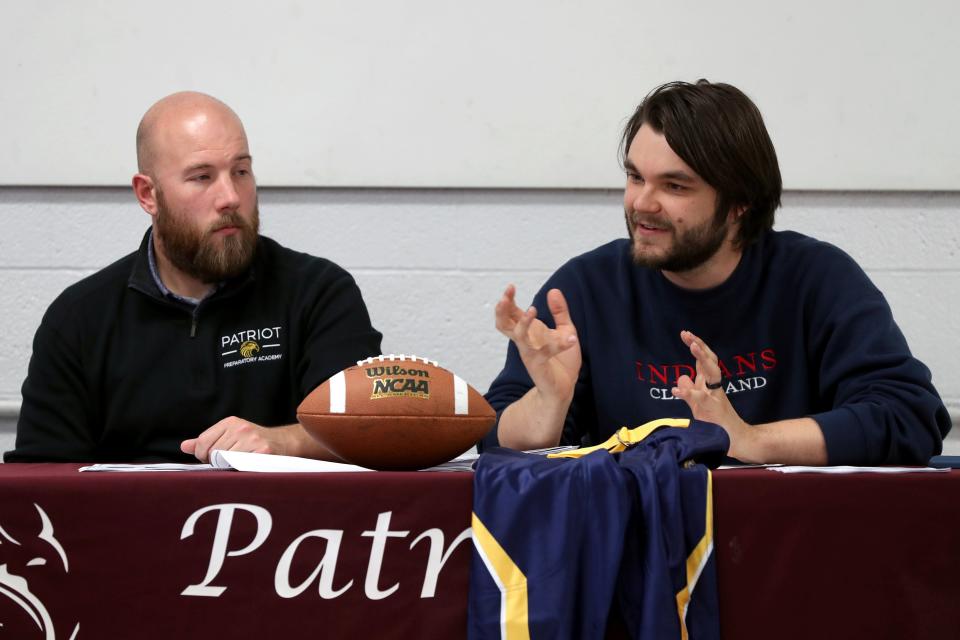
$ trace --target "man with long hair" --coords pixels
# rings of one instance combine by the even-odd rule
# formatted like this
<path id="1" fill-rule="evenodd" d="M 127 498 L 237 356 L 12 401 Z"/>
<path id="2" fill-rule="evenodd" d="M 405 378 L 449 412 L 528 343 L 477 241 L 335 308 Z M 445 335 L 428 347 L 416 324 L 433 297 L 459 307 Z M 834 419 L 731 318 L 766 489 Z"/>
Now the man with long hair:
<path id="1" fill-rule="evenodd" d="M 515 288 L 509 285 L 496 308 L 496 327 L 511 340 L 505 368 L 486 395 L 498 412 L 498 425 L 483 442 L 524 449 L 566 444 L 599 444 L 622 426 L 634 426 L 663 416 L 691 417 L 721 425 L 730 437 L 730 455 L 743 461 L 812 464 L 924 463 L 938 452 L 951 423 L 931 380 L 930 371 L 912 356 L 884 298 L 856 263 L 839 248 L 796 233 L 773 231 L 774 213 L 780 203 L 781 179 L 776 153 L 756 105 L 736 87 L 702 80 L 694 84 L 675 82 L 658 87 L 643 100 L 624 129 L 621 152 L 626 177 L 624 212 L 629 236 L 571 260 L 551 277 L 525 312 L 515 304 Z"/>

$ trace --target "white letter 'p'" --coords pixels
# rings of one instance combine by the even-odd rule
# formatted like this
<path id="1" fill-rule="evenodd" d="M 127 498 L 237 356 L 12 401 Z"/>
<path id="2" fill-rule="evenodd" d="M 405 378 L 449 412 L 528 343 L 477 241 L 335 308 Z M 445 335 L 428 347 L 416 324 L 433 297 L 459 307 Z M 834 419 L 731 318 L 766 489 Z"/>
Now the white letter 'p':
<path id="1" fill-rule="evenodd" d="M 219 597 L 227 588 L 222 586 L 211 586 L 210 582 L 216 578 L 227 556 L 240 556 L 251 552 L 261 546 L 268 536 L 272 527 L 272 517 L 266 509 L 257 505 L 233 503 L 206 506 L 196 511 L 189 516 L 184 525 L 181 534 L 181 540 L 193 535 L 195 526 L 200 517 L 211 510 L 219 512 L 210 558 L 206 575 L 201 583 L 187 586 L 180 595 L 193 596 Z M 228 551 L 227 546 L 234 515 L 238 509 L 250 512 L 256 518 L 257 527 L 254 539 L 242 549 Z"/>

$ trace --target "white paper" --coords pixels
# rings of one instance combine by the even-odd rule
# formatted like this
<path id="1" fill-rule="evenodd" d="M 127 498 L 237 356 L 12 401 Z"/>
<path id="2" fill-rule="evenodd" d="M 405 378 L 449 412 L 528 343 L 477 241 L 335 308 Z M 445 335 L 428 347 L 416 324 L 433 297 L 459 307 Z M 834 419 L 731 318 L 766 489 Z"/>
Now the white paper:
<path id="1" fill-rule="evenodd" d="M 289 456 L 234 451 L 214 450 L 211 454 L 211 461 L 214 466 L 220 468 L 231 468 L 238 471 L 253 472 L 364 472 L 372 470 L 355 465 Z"/>
<path id="2" fill-rule="evenodd" d="M 78 471 L 87 472 L 165 472 L 188 471 L 228 471 L 233 470 L 251 472 L 342 472 L 371 471 L 368 469 L 353 465 L 288 456 L 274 455 L 234 451 L 212 450 L 210 464 L 150 463 L 138 464 L 104 463 L 81 467 Z"/>
<path id="3" fill-rule="evenodd" d="M 422 471 L 472 471 L 475 463 L 479 455 L 474 448 L 451 460 L 426 469 L 422 469 Z"/>
<path id="4" fill-rule="evenodd" d="M 183 471 L 210 471 L 223 470 L 212 465 L 200 463 L 192 464 L 168 463 L 145 463 L 141 464 L 121 463 L 102 463 L 85 466 L 78 469 L 81 472 L 160 472 Z"/>
<path id="5" fill-rule="evenodd" d="M 545 456 L 553 453 L 557 453 L 574 450 L 580 448 L 578 445 L 561 445 L 557 446 L 537 449 L 525 450 L 524 453 Z"/>
<path id="6" fill-rule="evenodd" d="M 922 467 L 869 467 L 847 466 L 781 466 L 777 467 L 770 467 L 769 470 L 784 473 L 812 473 L 835 474 L 872 473 L 895 474 L 909 473 L 942 472 L 949 472 L 949 469 L 944 468 Z"/>
<path id="7" fill-rule="evenodd" d="M 78 471 L 87 472 L 161 472 L 184 471 L 228 471 L 232 470 L 248 472 L 365 472 L 374 470 L 356 465 L 296 457 L 235 451 L 212 450 L 210 464 L 150 463 L 139 464 L 117 463 L 102 463 L 81 467 Z M 422 471 L 470 471 L 478 456 L 474 448 L 454 459 Z"/>
<path id="8" fill-rule="evenodd" d="M 768 464 L 744 464 L 722 465 L 717 468 L 717 470 L 734 469 L 741 469 L 764 468 L 782 467 L 784 465 L 777 463 L 770 463 Z"/>

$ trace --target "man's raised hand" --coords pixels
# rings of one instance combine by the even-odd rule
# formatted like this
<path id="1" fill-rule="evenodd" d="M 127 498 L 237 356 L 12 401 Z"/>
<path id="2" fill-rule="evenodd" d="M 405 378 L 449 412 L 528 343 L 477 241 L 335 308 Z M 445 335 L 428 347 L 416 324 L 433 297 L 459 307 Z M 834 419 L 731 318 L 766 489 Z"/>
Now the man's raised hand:
<path id="1" fill-rule="evenodd" d="M 568 404 L 572 398 L 582 359 L 576 329 L 572 322 L 565 298 L 557 288 L 547 292 L 547 303 L 557 328 L 551 329 L 538 319 L 536 310 L 533 306 L 523 312 L 515 303 L 515 288 L 511 283 L 495 307 L 496 328 L 515 344 L 526 369 L 543 400 Z"/>

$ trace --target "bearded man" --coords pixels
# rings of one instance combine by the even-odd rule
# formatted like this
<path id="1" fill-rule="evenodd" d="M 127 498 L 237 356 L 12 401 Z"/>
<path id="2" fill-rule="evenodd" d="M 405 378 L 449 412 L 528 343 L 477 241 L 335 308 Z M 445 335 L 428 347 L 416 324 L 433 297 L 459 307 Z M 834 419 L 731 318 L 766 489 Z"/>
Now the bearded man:
<path id="1" fill-rule="evenodd" d="M 131 181 L 139 204 L 153 219 L 139 250 L 66 289 L 50 306 L 38 329 L 24 389 L 15 450 L 6 453 L 5 461 L 207 461 L 212 448 L 327 458 L 332 457 L 296 423 L 295 409 L 304 396 L 327 378 L 356 361 L 380 353 L 381 336 L 374 328 L 353 277 L 332 262 L 286 249 L 258 233 L 259 217 L 253 163 L 242 122 L 228 106 L 205 94 L 182 92 L 161 99 L 146 112 L 137 131 L 138 172 Z"/>
<path id="2" fill-rule="evenodd" d="M 746 462 L 809 464 L 922 464 L 939 452 L 950 425 L 948 414 L 932 384 L 929 369 L 913 358 L 884 298 L 855 262 L 840 249 L 794 232 L 773 232 L 774 212 L 780 203 L 781 178 L 776 155 L 758 108 L 736 87 L 701 80 L 695 84 L 676 82 L 656 88 L 640 104 L 625 128 L 621 149 L 626 178 L 624 208 L 629 235 L 571 260 L 551 277 L 525 312 L 515 305 L 515 289 L 510 285 L 496 307 L 496 326 L 511 340 L 505 367 L 486 395 L 498 413 L 498 424 L 482 444 L 527 449 L 563 444 L 601 444 L 623 426 L 632 427 L 662 417 L 692 417 L 721 425 L 730 437 L 729 455 Z"/>

